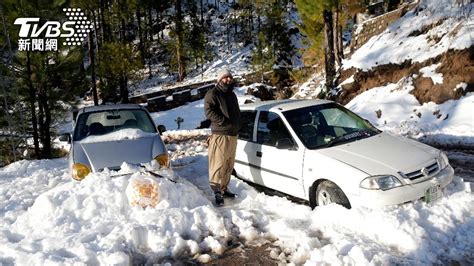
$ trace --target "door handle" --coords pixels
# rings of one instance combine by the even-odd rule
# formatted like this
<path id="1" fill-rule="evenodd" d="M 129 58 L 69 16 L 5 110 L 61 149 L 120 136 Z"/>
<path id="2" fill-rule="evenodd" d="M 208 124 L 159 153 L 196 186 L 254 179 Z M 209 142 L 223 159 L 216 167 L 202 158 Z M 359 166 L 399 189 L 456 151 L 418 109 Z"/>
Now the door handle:
<path id="1" fill-rule="evenodd" d="M 262 157 L 262 152 L 261 151 L 257 151 L 256 154 L 257 157 Z"/>

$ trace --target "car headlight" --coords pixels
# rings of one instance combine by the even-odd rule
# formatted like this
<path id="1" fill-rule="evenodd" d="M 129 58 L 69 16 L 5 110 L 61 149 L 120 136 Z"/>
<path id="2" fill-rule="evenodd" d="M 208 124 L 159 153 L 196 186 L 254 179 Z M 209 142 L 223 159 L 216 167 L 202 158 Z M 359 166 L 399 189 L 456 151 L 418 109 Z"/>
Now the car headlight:
<path id="1" fill-rule="evenodd" d="M 442 152 L 440 152 L 440 155 L 438 157 L 438 162 L 440 170 L 444 169 L 445 168 L 449 165 L 449 161 L 447 156 L 446 153 Z"/>
<path id="2" fill-rule="evenodd" d="M 86 165 L 80 163 L 76 163 L 73 165 L 72 172 L 72 178 L 78 181 L 80 181 L 84 179 L 91 171 Z"/>
<path id="3" fill-rule="evenodd" d="M 402 185 L 400 181 L 395 177 L 390 175 L 382 175 L 380 176 L 373 176 L 366 178 L 360 183 L 360 187 L 362 188 L 376 190 L 376 189 L 387 190 L 397 187 L 401 186 Z"/>
<path id="4" fill-rule="evenodd" d="M 160 165 L 161 166 L 167 168 L 169 168 L 170 164 L 169 158 L 168 154 L 163 154 L 159 155 L 154 158 Z"/>

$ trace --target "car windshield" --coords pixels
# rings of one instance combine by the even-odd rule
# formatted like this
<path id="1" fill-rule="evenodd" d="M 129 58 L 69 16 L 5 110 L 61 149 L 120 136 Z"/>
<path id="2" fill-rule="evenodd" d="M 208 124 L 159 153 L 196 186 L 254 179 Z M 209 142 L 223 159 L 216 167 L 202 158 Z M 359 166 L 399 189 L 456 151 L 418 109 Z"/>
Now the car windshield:
<path id="1" fill-rule="evenodd" d="M 314 149 L 323 148 L 345 143 L 372 136 L 381 132 L 373 126 L 367 121 L 345 108 L 335 103 L 329 103 L 327 104 L 311 106 L 284 112 L 283 114 L 298 137 L 308 149 Z"/>
<path id="2" fill-rule="evenodd" d="M 139 129 L 145 132 L 149 132 L 154 133 L 156 130 L 152 121 L 148 114 L 144 110 L 138 109 L 124 109 L 120 110 L 108 110 L 93 112 L 87 112 L 80 115 L 77 119 L 74 134 L 74 141 L 81 140 L 92 135 L 103 135 L 123 129 L 128 128 L 134 128 Z"/>

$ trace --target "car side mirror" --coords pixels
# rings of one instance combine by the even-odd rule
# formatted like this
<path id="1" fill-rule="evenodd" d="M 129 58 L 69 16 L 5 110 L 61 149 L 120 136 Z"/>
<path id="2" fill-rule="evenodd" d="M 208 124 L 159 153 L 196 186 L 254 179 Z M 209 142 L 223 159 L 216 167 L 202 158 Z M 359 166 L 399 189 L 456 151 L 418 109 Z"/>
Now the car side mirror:
<path id="1" fill-rule="evenodd" d="M 59 137 L 59 141 L 64 142 L 71 143 L 71 137 L 70 133 L 64 133 L 66 134 L 61 134 Z"/>
<path id="2" fill-rule="evenodd" d="M 166 132 L 166 127 L 163 125 L 159 125 L 158 124 L 157 129 L 160 135 L 162 135 L 162 133 Z"/>
<path id="3" fill-rule="evenodd" d="M 280 149 L 284 149 L 291 150 L 295 148 L 294 143 L 288 138 L 283 138 L 285 139 L 281 139 L 277 140 L 276 144 L 276 148 Z"/>

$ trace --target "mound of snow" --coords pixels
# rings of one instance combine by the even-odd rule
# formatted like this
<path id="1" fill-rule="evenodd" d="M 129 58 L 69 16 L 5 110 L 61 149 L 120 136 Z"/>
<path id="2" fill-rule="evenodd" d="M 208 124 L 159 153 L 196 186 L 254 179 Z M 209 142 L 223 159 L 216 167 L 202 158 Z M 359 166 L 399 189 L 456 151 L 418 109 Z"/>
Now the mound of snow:
<path id="1" fill-rule="evenodd" d="M 76 263 L 97 264 L 129 264 L 135 253 L 148 252 L 164 257 L 192 256 L 197 253 L 210 251 L 220 253 L 225 246 L 229 233 L 221 217 L 201 191 L 188 183 L 174 183 L 166 179 L 157 179 L 160 189 L 160 201 L 155 208 L 130 207 L 125 192 L 130 176 L 111 178 L 108 173 L 90 174 L 82 183 L 72 181 L 58 185 L 37 197 L 32 206 L 9 226 L 5 226 L 0 236 L 4 244 L 0 252 L 2 257 L 8 254 L 17 264 L 72 264 Z"/>
<path id="2" fill-rule="evenodd" d="M 426 138 L 431 141 L 441 144 L 453 144 L 474 145 L 474 115 L 472 112 L 472 104 L 474 100 L 474 93 L 469 93 L 458 100 L 451 100 L 439 105 L 432 102 L 420 104 L 414 96 L 409 92 L 415 87 L 413 87 L 411 78 L 405 78 L 394 84 L 389 84 L 386 86 L 373 88 L 360 94 L 347 104 L 346 107 L 372 122 L 377 127 L 383 130 L 387 130 L 400 135 L 404 135 L 416 138 Z"/>

